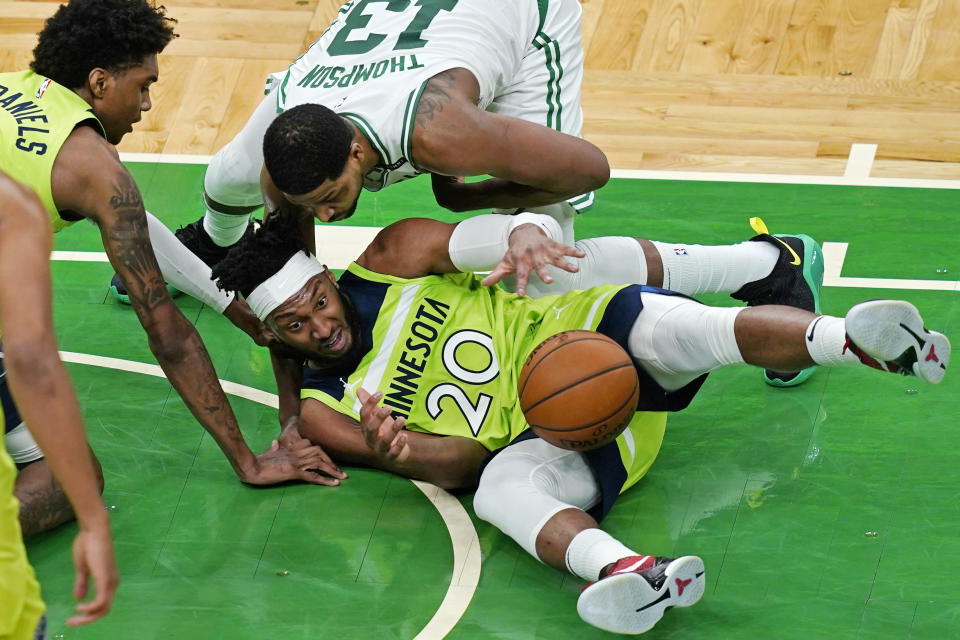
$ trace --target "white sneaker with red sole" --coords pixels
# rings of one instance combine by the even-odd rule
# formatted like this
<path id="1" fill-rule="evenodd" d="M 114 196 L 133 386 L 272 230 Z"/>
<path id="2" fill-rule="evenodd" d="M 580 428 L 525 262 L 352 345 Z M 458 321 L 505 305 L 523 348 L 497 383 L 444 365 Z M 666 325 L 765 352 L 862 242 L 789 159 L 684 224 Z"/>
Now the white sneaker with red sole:
<path id="1" fill-rule="evenodd" d="M 607 631 L 625 634 L 641 634 L 652 628 L 662 617 L 665 610 L 671 607 L 689 607 L 699 601 L 705 589 L 705 573 L 702 559 L 695 556 L 686 556 L 675 559 L 664 557 L 642 556 L 630 556 L 618 560 L 605 576 L 583 588 L 577 604 L 578 613 L 585 622 Z"/>

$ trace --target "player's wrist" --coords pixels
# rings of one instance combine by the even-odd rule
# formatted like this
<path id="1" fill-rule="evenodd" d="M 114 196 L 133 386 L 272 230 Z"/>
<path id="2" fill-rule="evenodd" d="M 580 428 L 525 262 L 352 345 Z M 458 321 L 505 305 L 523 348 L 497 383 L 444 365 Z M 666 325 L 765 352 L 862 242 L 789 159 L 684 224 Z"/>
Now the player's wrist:
<path id="1" fill-rule="evenodd" d="M 101 500 L 98 500 L 88 508 L 80 509 L 75 509 L 76 516 L 78 525 L 81 531 L 100 532 L 109 532 L 109 514 L 105 505 Z"/>
<path id="2" fill-rule="evenodd" d="M 258 459 L 251 451 L 248 450 L 236 458 L 231 458 L 231 463 L 239 480 L 245 483 L 254 483 L 259 476 L 261 471 L 261 465 Z"/>

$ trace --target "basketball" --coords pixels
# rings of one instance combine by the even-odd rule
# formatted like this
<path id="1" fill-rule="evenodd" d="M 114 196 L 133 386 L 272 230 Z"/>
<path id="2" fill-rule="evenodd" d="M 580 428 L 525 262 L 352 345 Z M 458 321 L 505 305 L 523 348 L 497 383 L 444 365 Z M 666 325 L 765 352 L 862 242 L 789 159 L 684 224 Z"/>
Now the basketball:
<path id="1" fill-rule="evenodd" d="M 529 425 L 539 437 L 561 448 L 582 451 L 598 448 L 614 440 L 626 427 L 635 413 L 639 395 L 639 381 L 633 362 L 625 350 L 609 337 L 594 331 L 570 330 L 550 337 L 533 350 L 522 367 L 518 383 L 520 406 Z"/>

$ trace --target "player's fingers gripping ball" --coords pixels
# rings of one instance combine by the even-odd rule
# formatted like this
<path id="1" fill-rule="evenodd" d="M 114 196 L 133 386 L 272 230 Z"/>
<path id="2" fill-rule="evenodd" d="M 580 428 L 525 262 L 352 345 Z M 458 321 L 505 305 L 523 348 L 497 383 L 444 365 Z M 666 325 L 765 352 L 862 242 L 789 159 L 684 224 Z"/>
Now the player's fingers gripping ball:
<path id="1" fill-rule="evenodd" d="M 580 451 L 598 448 L 614 440 L 628 425 L 636 410 L 639 394 L 639 380 L 631 358 L 623 348 L 607 336 L 594 331 L 572 330 L 549 337 L 532 351 L 522 368 L 518 386 L 520 405 L 528 423 L 539 437 L 559 447 Z"/>

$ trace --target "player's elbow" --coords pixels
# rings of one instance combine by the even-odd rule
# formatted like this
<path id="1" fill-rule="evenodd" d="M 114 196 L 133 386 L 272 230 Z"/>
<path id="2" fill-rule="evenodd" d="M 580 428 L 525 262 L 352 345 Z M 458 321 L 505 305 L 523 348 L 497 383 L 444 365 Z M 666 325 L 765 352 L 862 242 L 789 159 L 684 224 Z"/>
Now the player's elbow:
<path id="1" fill-rule="evenodd" d="M 476 441 L 469 439 L 449 436 L 443 439 L 447 446 L 444 453 L 433 467 L 435 477 L 428 479 L 434 484 L 447 491 L 469 490 L 476 487 L 480 466 L 488 455 L 488 451 Z"/>
<path id="2" fill-rule="evenodd" d="M 465 469 L 461 464 L 459 467 L 455 467 L 442 470 L 435 478 L 430 479 L 431 483 L 447 491 L 457 491 L 470 490 L 476 486 L 477 473 L 475 469 Z"/>
<path id="3" fill-rule="evenodd" d="M 186 349 L 181 341 L 171 337 L 163 335 L 153 336 L 151 335 L 148 340 L 151 351 L 161 365 L 174 365 L 183 361 L 186 355 Z"/>
<path id="4" fill-rule="evenodd" d="M 55 385 L 54 378 L 62 366 L 55 344 L 41 336 L 37 336 L 22 340 L 7 340 L 3 345 L 3 360 L 4 366 L 11 377 L 21 381 L 29 381 L 31 386 L 39 388 L 51 388 Z"/>
<path id="5" fill-rule="evenodd" d="M 447 190 L 435 188 L 434 189 L 434 195 L 438 205 L 452 212 L 461 213 L 475 210 L 475 208 L 468 205 L 463 199 L 458 197 Z"/>
<path id="6" fill-rule="evenodd" d="M 599 189 L 605 185 L 610 179 L 610 167 L 607 159 L 604 153 L 598 148 L 594 147 L 594 153 L 591 154 L 584 160 L 582 178 L 583 181 L 581 193 L 585 193 Z"/>
<path id="7" fill-rule="evenodd" d="M 184 318 L 182 323 L 170 323 L 169 328 L 163 323 L 151 324 L 145 327 L 148 334 L 148 343 L 151 351 L 161 365 L 174 365 L 183 361 L 188 353 L 187 345 L 192 328 L 190 332 L 183 325 L 189 325 Z"/>

